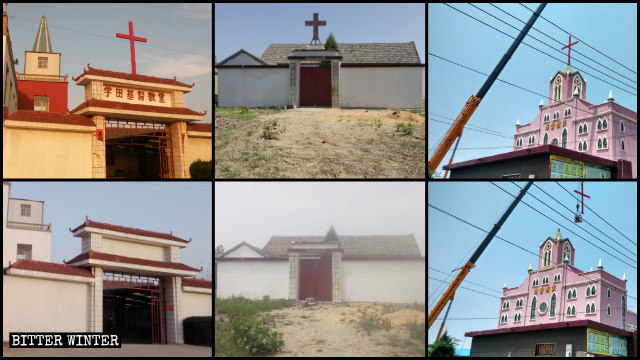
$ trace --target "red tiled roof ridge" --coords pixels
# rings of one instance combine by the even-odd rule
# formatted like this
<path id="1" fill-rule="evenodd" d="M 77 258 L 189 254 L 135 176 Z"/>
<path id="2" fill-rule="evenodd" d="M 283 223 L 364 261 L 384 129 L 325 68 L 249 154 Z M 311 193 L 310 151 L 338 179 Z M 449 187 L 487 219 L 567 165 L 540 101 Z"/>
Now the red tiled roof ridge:
<path id="1" fill-rule="evenodd" d="M 108 76 L 126 80 L 149 82 L 162 84 L 169 85 L 182 86 L 191 88 L 196 85 L 193 82 L 191 85 L 178 81 L 174 76 L 174 79 L 169 79 L 138 74 L 134 75 L 128 73 L 118 72 L 90 67 L 88 63 L 88 70 L 83 69 L 83 73 L 76 78 L 72 77 L 73 80 L 76 81 L 84 75 Z"/>
<path id="2" fill-rule="evenodd" d="M 149 105 L 135 104 L 131 104 L 123 102 L 117 102 L 105 100 L 91 99 L 86 101 L 85 101 L 72 110 L 71 113 L 73 113 L 88 107 L 94 106 L 95 107 L 103 107 L 111 109 L 116 109 L 136 111 L 153 112 L 180 115 L 192 115 L 203 116 L 207 113 L 200 113 L 194 110 L 184 107 L 166 107 Z"/>
<path id="3" fill-rule="evenodd" d="M 49 262 L 40 261 L 24 259 L 20 259 L 15 263 L 10 265 L 10 269 L 28 270 L 45 272 L 61 274 L 66 275 L 89 277 L 93 278 L 94 277 L 90 271 L 82 268 L 71 265 L 53 263 Z"/>
<path id="4" fill-rule="evenodd" d="M 207 288 L 211 289 L 212 287 L 212 281 L 208 280 L 199 279 L 187 278 L 183 278 L 181 283 L 185 286 L 199 287 L 203 288 Z"/>
<path id="5" fill-rule="evenodd" d="M 152 260 L 130 257 L 119 255 L 98 252 L 91 250 L 91 251 L 79 254 L 74 258 L 66 262 L 68 263 L 72 263 L 88 259 L 92 259 L 101 260 L 124 263 L 159 267 L 180 270 L 195 271 L 199 271 L 199 270 L 182 263 L 171 262 Z"/>
<path id="6" fill-rule="evenodd" d="M 86 126 L 95 126 L 93 120 L 82 115 L 47 112 L 28 110 L 18 110 L 3 118 L 5 120 L 23 121 L 34 122 L 51 123 Z"/>
<path id="7" fill-rule="evenodd" d="M 102 229 L 126 233 L 136 235 L 152 237 L 160 238 L 170 240 L 177 241 L 185 243 L 190 243 L 190 241 L 177 237 L 171 234 L 135 228 L 128 227 L 106 223 L 94 221 L 94 220 L 87 219 L 84 223 L 70 231 L 73 233 L 83 227 L 94 227 Z"/>

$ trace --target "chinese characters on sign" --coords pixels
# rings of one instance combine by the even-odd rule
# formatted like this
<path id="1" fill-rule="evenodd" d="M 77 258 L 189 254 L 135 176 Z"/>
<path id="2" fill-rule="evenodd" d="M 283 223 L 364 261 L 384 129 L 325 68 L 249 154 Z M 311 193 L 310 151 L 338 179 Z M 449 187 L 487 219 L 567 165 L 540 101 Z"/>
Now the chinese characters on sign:
<path id="1" fill-rule="evenodd" d="M 103 87 L 103 99 L 113 101 L 127 102 L 140 104 L 160 106 L 170 106 L 169 101 L 168 94 L 155 91 L 149 91 L 130 89 L 108 86 L 109 85 Z"/>

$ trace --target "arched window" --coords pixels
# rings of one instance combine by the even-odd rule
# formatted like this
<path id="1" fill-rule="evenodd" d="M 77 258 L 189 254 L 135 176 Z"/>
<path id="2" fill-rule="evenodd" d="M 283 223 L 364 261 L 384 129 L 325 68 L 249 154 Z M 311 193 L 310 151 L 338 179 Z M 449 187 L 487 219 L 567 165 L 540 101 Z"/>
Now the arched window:
<path id="1" fill-rule="evenodd" d="M 587 151 L 587 143 L 586 140 L 583 144 L 583 151 Z"/>
<path id="2" fill-rule="evenodd" d="M 551 143 L 551 145 L 558 146 L 558 139 L 556 138 L 554 138 Z"/>
<path id="3" fill-rule="evenodd" d="M 575 288 L 574 287 L 572 294 L 572 295 L 574 299 L 577 298 L 577 293 Z"/>
<path id="4" fill-rule="evenodd" d="M 602 139 L 600 138 L 598 138 L 598 149 L 602 149 Z"/>
<path id="5" fill-rule="evenodd" d="M 548 144 L 548 133 L 545 133 L 543 140 L 543 144 L 545 145 Z"/>
<path id="6" fill-rule="evenodd" d="M 581 123 L 579 126 L 579 134 L 582 134 L 583 132 L 583 128 Z"/>
<path id="7" fill-rule="evenodd" d="M 575 316 L 576 314 L 576 309 L 575 305 L 572 305 L 572 316 Z"/>
<path id="8" fill-rule="evenodd" d="M 586 292 L 586 296 L 588 296 L 586 297 L 591 296 L 591 287 L 587 287 Z"/>
<path id="9" fill-rule="evenodd" d="M 589 124 L 585 123 L 583 124 L 584 128 L 583 126 L 583 132 L 584 134 L 588 133 L 588 125 Z"/>
<path id="10" fill-rule="evenodd" d="M 592 302 L 591 305 L 591 313 L 595 314 L 596 313 L 596 309 L 595 302 Z"/>
<path id="11" fill-rule="evenodd" d="M 586 305 L 586 309 L 585 313 L 587 314 L 591 313 L 590 308 L 591 310 L 590 304 L 588 304 Z"/>
<path id="12" fill-rule="evenodd" d="M 566 315 L 570 316 L 571 314 L 571 306 L 568 306 L 567 310 Z"/>
<path id="13" fill-rule="evenodd" d="M 625 132 L 625 129 L 624 124 L 622 119 L 620 122 L 620 132 Z"/>
<path id="14" fill-rule="evenodd" d="M 604 149 L 608 148 L 608 145 L 606 135 L 604 138 L 603 136 L 603 148 L 606 148 Z"/>
<path id="15" fill-rule="evenodd" d="M 554 292 L 551 298 L 550 307 L 550 317 L 555 317 L 556 298 L 556 295 Z"/>
<path id="16" fill-rule="evenodd" d="M 602 123 L 601 119 L 598 119 L 598 121 L 597 126 L 598 130 L 602 130 Z"/>
<path id="17" fill-rule="evenodd" d="M 625 151 L 625 144 L 624 139 L 621 139 L 621 151 Z"/>
<path id="18" fill-rule="evenodd" d="M 531 320 L 535 320 L 536 309 L 537 301 L 536 297 L 534 297 L 532 301 L 531 314 L 530 318 Z"/>
<path id="19" fill-rule="evenodd" d="M 607 315 L 610 316 L 611 316 L 611 307 L 609 304 L 607 307 Z"/>
<path id="20" fill-rule="evenodd" d="M 603 129 L 607 129 L 608 127 L 608 123 L 606 118 L 604 119 L 603 120 Z"/>
<path id="21" fill-rule="evenodd" d="M 567 143 L 567 139 L 568 133 L 567 135 L 567 130 L 565 127 L 562 133 L 562 148 L 566 148 Z"/>
<path id="22" fill-rule="evenodd" d="M 594 296 L 596 295 L 596 286 L 594 285 L 593 284 L 592 289 L 591 293 L 593 297 Z"/>
<path id="23" fill-rule="evenodd" d="M 582 151 L 582 141 L 579 142 L 578 150 L 581 151 Z"/>

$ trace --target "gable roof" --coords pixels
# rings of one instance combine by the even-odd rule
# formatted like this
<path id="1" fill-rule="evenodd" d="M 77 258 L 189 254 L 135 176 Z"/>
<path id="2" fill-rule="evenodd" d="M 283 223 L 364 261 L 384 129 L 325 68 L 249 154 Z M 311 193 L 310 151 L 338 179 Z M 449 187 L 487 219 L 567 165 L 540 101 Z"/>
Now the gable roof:
<path id="1" fill-rule="evenodd" d="M 344 251 L 343 258 L 362 258 L 385 257 L 397 257 L 410 258 L 421 257 L 420 251 L 417 245 L 414 235 L 368 235 L 366 236 L 337 236 L 341 247 Z M 273 236 L 262 250 L 271 257 L 288 257 L 288 249 L 295 243 L 322 243 L 326 240 L 324 236 Z"/>
<path id="2" fill-rule="evenodd" d="M 339 55 L 343 57 L 342 64 L 421 64 L 421 62 L 414 41 L 403 43 L 338 43 Z M 293 51 L 297 49 L 305 49 L 308 44 L 270 44 L 260 58 L 269 65 L 284 64 L 289 64 L 288 57 L 294 55 Z"/>

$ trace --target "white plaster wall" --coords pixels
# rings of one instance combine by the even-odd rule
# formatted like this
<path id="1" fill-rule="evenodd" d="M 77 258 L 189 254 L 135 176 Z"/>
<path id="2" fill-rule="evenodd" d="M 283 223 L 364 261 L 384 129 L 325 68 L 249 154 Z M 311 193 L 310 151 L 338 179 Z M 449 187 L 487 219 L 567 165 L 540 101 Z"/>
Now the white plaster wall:
<path id="1" fill-rule="evenodd" d="M 7 251 L 4 239 L 6 239 L 6 226 L 7 218 L 8 202 L 10 190 L 10 183 L 4 183 L 3 181 L 3 254 L 6 250 Z"/>
<path id="2" fill-rule="evenodd" d="M 182 306 L 182 312 L 185 318 L 192 316 L 212 316 L 212 294 L 205 294 L 183 291 Z"/>
<path id="3" fill-rule="evenodd" d="M 29 278 L 17 276 L 3 276 L 3 341 L 9 341 L 9 332 L 86 332 L 88 323 L 88 284 L 80 283 Z"/>
<path id="4" fill-rule="evenodd" d="M 288 68 L 219 68 L 218 82 L 219 92 L 219 107 L 239 107 L 246 106 L 253 107 L 281 105 L 286 106 L 288 102 L 289 90 L 289 75 Z"/>
<path id="5" fill-rule="evenodd" d="M 420 108 L 422 104 L 422 80 L 424 71 L 424 67 L 365 67 L 361 68 L 341 67 L 340 72 L 340 107 L 392 108 Z"/>
<path id="6" fill-rule="evenodd" d="M 7 267 L 9 261 L 14 264 L 17 260 L 17 245 L 19 244 L 32 245 L 32 255 L 31 260 L 50 262 L 51 260 L 51 231 L 44 231 L 28 230 L 12 228 L 7 228 L 5 234 L 3 241 L 3 267 Z"/>
<path id="7" fill-rule="evenodd" d="M 43 218 L 43 207 L 44 203 L 42 201 L 30 200 L 17 199 L 9 198 L 8 215 L 8 221 L 21 222 L 35 224 L 42 224 Z M 21 210 L 22 204 L 29 205 L 31 207 L 29 216 L 23 216 Z"/>
<path id="8" fill-rule="evenodd" d="M 240 295 L 250 298 L 260 299 L 267 294 L 272 298 L 288 299 L 289 271 L 289 260 L 282 261 L 219 261 L 217 265 L 217 296 L 222 298 Z"/>
<path id="9" fill-rule="evenodd" d="M 425 303 L 425 260 L 416 261 L 402 260 L 397 261 L 381 260 L 346 260 L 342 259 L 343 301 L 354 301 L 406 303 L 414 302 Z"/>

